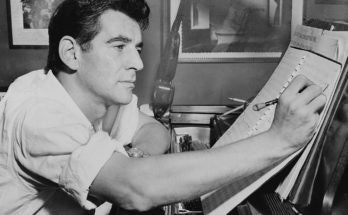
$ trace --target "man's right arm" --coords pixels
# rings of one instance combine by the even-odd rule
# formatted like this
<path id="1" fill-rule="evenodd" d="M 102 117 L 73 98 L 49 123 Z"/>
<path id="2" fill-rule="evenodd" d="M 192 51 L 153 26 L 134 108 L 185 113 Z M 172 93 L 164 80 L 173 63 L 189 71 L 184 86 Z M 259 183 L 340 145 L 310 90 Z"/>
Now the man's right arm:
<path id="1" fill-rule="evenodd" d="M 118 153 L 114 153 L 98 174 L 90 188 L 90 194 L 95 195 L 111 202 L 116 203 L 125 208 L 143 211 L 161 205 L 195 198 L 224 185 L 237 178 L 245 176 L 260 170 L 289 155 L 305 145 L 313 135 L 319 116 L 318 112 L 325 105 L 325 99 L 320 88 L 302 76 L 298 76 L 289 86 L 280 98 L 273 124 L 268 131 L 246 139 L 225 146 L 203 151 L 181 153 L 148 157 L 149 158 L 134 159 L 128 158 Z"/>

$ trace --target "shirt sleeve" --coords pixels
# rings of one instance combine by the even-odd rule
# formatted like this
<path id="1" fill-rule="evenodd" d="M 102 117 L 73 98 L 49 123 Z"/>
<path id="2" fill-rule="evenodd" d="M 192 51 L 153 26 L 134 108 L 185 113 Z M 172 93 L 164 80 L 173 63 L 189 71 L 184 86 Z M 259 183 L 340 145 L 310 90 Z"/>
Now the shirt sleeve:
<path id="1" fill-rule="evenodd" d="M 20 175 L 24 184 L 28 187 L 36 186 L 49 188 L 50 187 L 59 187 L 65 191 L 77 201 L 83 207 L 88 210 L 96 208 L 96 205 L 87 200 L 90 185 L 102 167 L 111 156 L 115 150 L 126 154 L 121 144 L 117 141 L 111 138 L 107 133 L 102 131 L 94 132 L 92 126 L 80 119 L 78 115 L 71 113 L 66 107 L 55 102 L 46 102 L 48 101 L 34 104 L 18 115 L 15 125 L 16 137 L 18 140 L 15 145 L 14 152 L 15 157 L 19 164 Z M 35 180 L 35 184 L 30 182 Z"/>

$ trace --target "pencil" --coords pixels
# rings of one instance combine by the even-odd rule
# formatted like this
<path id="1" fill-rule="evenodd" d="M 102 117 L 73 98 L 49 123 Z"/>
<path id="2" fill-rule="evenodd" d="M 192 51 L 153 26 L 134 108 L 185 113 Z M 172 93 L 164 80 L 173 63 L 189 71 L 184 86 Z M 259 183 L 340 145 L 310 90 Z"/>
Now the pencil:
<path id="1" fill-rule="evenodd" d="M 266 107 L 271 105 L 279 103 L 278 102 L 278 98 L 271 100 L 266 102 L 260 103 L 253 105 L 252 109 L 255 111 L 258 111 Z M 324 93 L 327 88 L 328 88 L 328 84 L 326 84 L 322 91 Z"/>
<path id="2" fill-rule="evenodd" d="M 246 103 L 246 100 L 240 99 L 238 98 L 228 97 L 229 100 L 242 103 Z"/>
<path id="3" fill-rule="evenodd" d="M 245 105 L 242 105 L 238 106 L 226 112 L 221 115 L 220 116 L 220 117 L 225 116 L 229 114 L 231 114 L 245 107 L 243 106 Z"/>
<path id="4" fill-rule="evenodd" d="M 260 103 L 253 105 L 253 108 L 251 108 L 255 111 L 258 111 L 266 107 L 271 105 L 279 103 L 278 102 L 278 98 L 265 102 Z"/>

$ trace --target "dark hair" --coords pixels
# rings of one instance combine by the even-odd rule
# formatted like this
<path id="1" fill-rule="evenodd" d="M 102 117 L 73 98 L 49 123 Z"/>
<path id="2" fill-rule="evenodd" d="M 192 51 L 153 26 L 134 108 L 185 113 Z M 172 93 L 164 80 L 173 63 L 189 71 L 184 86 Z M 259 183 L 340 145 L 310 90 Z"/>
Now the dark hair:
<path id="1" fill-rule="evenodd" d="M 50 70 L 56 75 L 60 71 L 68 73 L 74 73 L 75 71 L 71 69 L 62 62 L 59 56 L 58 49 L 61 38 L 65 36 L 70 36 L 76 39 L 77 43 L 81 46 L 83 51 L 88 51 L 90 48 L 90 41 L 100 32 L 100 27 L 99 18 L 105 11 L 110 9 L 121 12 L 133 19 L 139 24 L 143 31 L 148 25 L 148 20 L 150 9 L 145 0 L 65 0 L 56 9 L 51 18 L 48 29 L 49 39 L 49 50 L 47 62 L 45 69 L 46 72 Z"/>

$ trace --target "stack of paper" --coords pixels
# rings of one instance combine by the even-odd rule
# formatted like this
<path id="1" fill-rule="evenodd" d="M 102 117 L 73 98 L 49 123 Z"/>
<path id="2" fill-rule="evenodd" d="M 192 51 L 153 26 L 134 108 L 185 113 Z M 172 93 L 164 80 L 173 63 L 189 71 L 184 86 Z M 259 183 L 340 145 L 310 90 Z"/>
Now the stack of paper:
<path id="1" fill-rule="evenodd" d="M 278 66 L 266 84 L 252 102 L 223 136 L 218 141 L 214 147 L 218 147 L 227 144 L 232 144 L 237 141 L 260 133 L 269 129 L 273 120 L 275 109 L 275 105 L 263 109 L 259 111 L 252 110 L 252 105 L 271 100 L 280 96 L 295 76 L 299 74 L 303 74 L 315 83 L 325 88 L 324 94 L 326 95 L 328 102 L 321 114 L 321 119 L 317 129 L 322 126 L 322 119 L 326 115 L 328 106 L 331 100 L 341 73 L 343 63 L 347 57 L 347 44 L 345 39 L 340 35 L 325 31 L 320 29 L 303 26 L 299 26 L 296 31 L 290 45 Z M 302 154 L 291 173 L 284 183 L 279 187 L 278 191 L 283 198 L 287 198 L 288 193 L 291 189 L 301 167 L 316 139 L 316 135 L 304 149 L 295 153 L 281 162 L 275 164 L 264 170 L 247 177 L 236 180 L 221 188 L 201 197 L 204 211 L 205 214 L 214 214 L 218 215 L 225 214 L 234 208 L 263 184 L 282 169 L 301 152 Z"/>

